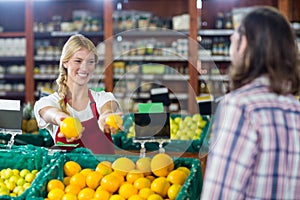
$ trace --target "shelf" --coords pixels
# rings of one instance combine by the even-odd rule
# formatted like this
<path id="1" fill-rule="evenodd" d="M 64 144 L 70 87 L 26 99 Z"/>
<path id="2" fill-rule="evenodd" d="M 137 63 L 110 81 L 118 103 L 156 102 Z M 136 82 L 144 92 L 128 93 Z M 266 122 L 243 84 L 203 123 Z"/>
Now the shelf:
<path id="1" fill-rule="evenodd" d="M 228 75 L 199 75 L 198 78 L 198 80 L 211 81 L 229 81 L 229 79 Z"/>
<path id="2" fill-rule="evenodd" d="M 0 97 L 8 97 L 6 96 L 13 97 L 24 97 L 25 96 L 25 92 L 24 91 L 20 92 L 10 92 L 0 91 Z"/>
<path id="3" fill-rule="evenodd" d="M 0 74 L 0 78 L 3 79 L 15 80 L 16 78 L 16 80 L 21 79 L 25 79 L 25 75 L 23 74 Z"/>
<path id="4" fill-rule="evenodd" d="M 141 78 L 143 80 L 152 80 L 156 79 L 168 81 L 185 81 L 189 80 L 189 76 L 187 75 L 169 74 L 162 74 L 164 75 L 158 74 L 146 74 L 142 75 L 138 74 L 126 74 L 122 75 L 114 75 L 114 78 L 117 79 L 134 80 L 138 78 Z"/>
<path id="5" fill-rule="evenodd" d="M 115 55 L 114 60 L 125 61 L 164 61 L 162 62 L 175 61 L 181 62 L 186 61 L 187 63 L 187 59 L 186 57 L 176 56 L 159 56 L 143 55 L 139 56 L 139 55 L 137 56 L 116 56 Z"/>
<path id="6" fill-rule="evenodd" d="M 230 57 L 228 56 L 224 56 L 220 55 L 222 56 L 214 55 L 210 55 L 212 56 L 207 55 L 201 56 L 200 54 L 199 59 L 199 60 L 204 61 L 216 61 L 221 62 L 223 61 L 230 62 Z"/>
<path id="7" fill-rule="evenodd" d="M 115 93 L 113 94 L 117 97 L 115 98 L 124 98 L 139 99 L 139 100 L 146 99 L 144 100 L 150 99 L 150 93 L 145 92 L 141 92 L 137 94 L 128 95 L 123 93 Z M 179 94 L 174 95 L 176 94 L 169 94 L 169 98 L 172 100 L 174 99 L 183 100 L 187 100 L 188 98 L 188 94 L 186 93 L 177 93 Z"/>
<path id="8" fill-rule="evenodd" d="M 204 30 L 200 30 L 198 33 L 199 35 L 204 36 L 229 36 L 233 34 L 234 32 L 234 30 L 232 29 L 202 29 Z"/>
<path id="9" fill-rule="evenodd" d="M 82 34 L 88 37 L 94 37 L 98 36 L 103 37 L 104 34 L 103 31 L 95 32 L 88 32 L 74 31 L 68 32 L 58 31 L 55 31 L 51 32 L 35 32 L 34 35 L 35 38 L 41 38 L 58 37 L 69 37 L 74 34 Z"/>
<path id="10" fill-rule="evenodd" d="M 16 57 L 12 56 L 1 56 L 0 58 L 0 62 L 25 62 L 25 57 L 19 56 Z"/>
<path id="11" fill-rule="evenodd" d="M 186 38 L 188 34 L 188 31 L 178 31 L 167 29 L 149 30 L 150 29 L 141 28 L 140 29 L 130 30 L 119 32 L 117 32 L 115 33 L 115 37 L 119 36 L 126 37 L 182 37 Z"/>
<path id="12" fill-rule="evenodd" d="M 25 37 L 25 32 L 0 32 L 0 38 L 4 38 L 15 37 Z"/>
<path id="13" fill-rule="evenodd" d="M 39 62 L 46 61 L 60 61 L 60 56 L 55 57 L 51 56 L 41 56 L 38 55 L 34 56 L 34 58 L 35 61 L 41 61 Z"/>

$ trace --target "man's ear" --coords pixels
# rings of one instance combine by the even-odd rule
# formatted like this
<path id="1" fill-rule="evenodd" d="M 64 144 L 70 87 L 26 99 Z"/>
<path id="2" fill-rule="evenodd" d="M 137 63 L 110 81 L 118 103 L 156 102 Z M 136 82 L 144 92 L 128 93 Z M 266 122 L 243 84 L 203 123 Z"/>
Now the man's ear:
<path id="1" fill-rule="evenodd" d="M 242 35 L 241 42 L 240 41 L 239 51 L 242 53 L 244 53 L 246 50 L 248 43 L 247 44 L 247 39 L 245 35 Z"/>

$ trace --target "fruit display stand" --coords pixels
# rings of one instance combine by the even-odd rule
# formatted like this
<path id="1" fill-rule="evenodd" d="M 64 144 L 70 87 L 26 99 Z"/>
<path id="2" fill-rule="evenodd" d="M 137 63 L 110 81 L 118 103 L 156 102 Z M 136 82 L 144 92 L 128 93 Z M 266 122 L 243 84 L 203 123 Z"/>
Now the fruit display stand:
<path id="1" fill-rule="evenodd" d="M 98 164 L 102 161 L 107 161 L 112 162 L 119 158 L 123 157 L 128 158 L 134 162 L 141 158 L 137 156 L 115 155 L 107 155 L 103 154 L 99 155 L 95 155 L 87 151 L 79 151 L 85 148 L 81 148 L 80 147 L 77 151 L 67 152 L 66 153 L 60 152 L 55 153 L 56 160 L 51 165 L 48 172 L 44 175 L 41 185 L 42 186 L 40 195 L 34 194 L 33 193 L 28 196 L 28 199 L 37 200 L 41 200 L 47 197 L 47 192 L 45 187 L 49 181 L 53 179 L 57 179 L 62 181 L 64 176 L 64 164 L 68 161 L 74 161 L 80 165 L 82 169 L 88 168 L 95 169 Z M 200 163 L 198 159 L 192 158 L 180 158 L 172 157 L 174 164 L 175 168 L 183 166 L 188 168 L 190 171 L 189 175 L 182 186 L 178 194 L 176 199 L 180 200 L 189 199 L 199 199 L 201 193 L 202 185 L 202 176 Z"/>
<path id="2" fill-rule="evenodd" d="M 34 134 L 33 133 L 29 133 L 17 134 L 14 138 L 14 144 L 17 145 L 27 145 L 27 144 L 44 147 L 49 147 L 54 145 L 52 144 L 54 144 L 50 134 L 49 133 L 46 129 L 39 129 L 38 133 Z M 12 135 L 0 133 L 0 140 L 2 144 L 7 144 L 9 140 L 10 142 L 11 136 Z"/>
<path id="3" fill-rule="evenodd" d="M 174 152 L 190 152 L 192 153 L 199 152 L 200 149 L 204 139 L 207 135 L 209 131 L 211 124 L 211 120 L 206 116 L 202 116 L 202 120 L 206 122 L 199 137 L 195 139 L 188 139 L 184 140 L 178 139 L 172 139 L 172 135 L 171 138 L 171 142 L 169 143 L 165 143 L 163 148 L 167 151 Z M 133 141 L 133 137 L 129 137 L 129 129 L 132 127 L 133 123 L 133 116 L 132 112 L 131 114 L 124 115 L 123 120 L 124 131 L 120 131 L 117 135 L 113 135 L 113 139 L 119 143 L 115 143 L 120 149 L 127 150 L 140 150 L 141 148 L 141 144 L 139 143 L 134 143 Z M 154 142 L 150 142 L 152 143 L 147 143 L 145 144 L 145 148 L 149 151 L 155 151 L 159 149 L 159 144 Z M 182 118 L 183 121 L 189 115 L 185 115 L 171 114 L 170 116 L 173 120 L 176 118 Z M 171 125 L 171 130 L 172 128 L 172 123 Z"/>
<path id="4" fill-rule="evenodd" d="M 40 184 L 39 184 L 42 179 L 44 175 L 49 169 L 50 158 L 48 155 L 48 150 L 44 148 L 32 146 L 32 145 L 21 146 L 17 146 L 13 145 L 10 149 L 7 145 L 0 145 L 0 158 L 1 180 L 4 182 L 1 182 L 0 192 L 1 194 L 0 198 L 4 200 L 9 200 L 7 199 L 16 200 L 20 200 L 27 199 L 27 196 L 32 195 L 39 195 L 40 191 Z M 9 191 L 4 191 L 4 189 L 7 190 L 7 184 L 5 188 L 4 186 L 5 180 L 10 182 L 12 180 L 6 180 L 11 177 L 10 173 L 14 173 L 16 175 L 21 175 L 22 171 L 30 173 L 34 170 L 38 171 L 35 177 L 31 183 L 29 188 L 15 197 L 7 195 L 5 194 Z M 10 184 L 10 186 L 14 187 L 13 184 Z M 24 175 L 24 180 L 27 177 Z"/>

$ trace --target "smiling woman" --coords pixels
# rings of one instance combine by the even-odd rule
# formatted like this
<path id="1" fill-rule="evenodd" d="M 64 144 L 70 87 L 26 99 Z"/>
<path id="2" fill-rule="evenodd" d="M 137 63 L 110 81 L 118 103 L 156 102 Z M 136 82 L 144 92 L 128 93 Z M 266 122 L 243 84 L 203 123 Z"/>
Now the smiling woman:
<path id="1" fill-rule="evenodd" d="M 59 75 L 56 81 L 58 85 L 58 91 L 48 96 L 42 98 L 35 103 L 34 111 L 40 128 L 46 128 L 50 131 L 55 143 L 63 144 L 63 149 L 72 149 L 70 145 L 90 148 L 93 152 L 98 154 L 103 153 L 114 153 L 114 148 L 110 133 L 116 133 L 116 128 L 110 126 L 105 123 L 105 119 L 109 114 L 114 113 L 121 115 L 119 104 L 112 93 L 103 91 L 97 92 L 93 91 L 88 88 L 88 84 L 94 72 L 98 59 L 95 46 L 89 39 L 79 34 L 77 34 L 70 37 L 63 48 L 59 66 Z M 64 134 L 60 130 L 63 120 L 69 117 L 78 118 L 83 126 L 82 131 L 77 137 L 66 138 Z"/>

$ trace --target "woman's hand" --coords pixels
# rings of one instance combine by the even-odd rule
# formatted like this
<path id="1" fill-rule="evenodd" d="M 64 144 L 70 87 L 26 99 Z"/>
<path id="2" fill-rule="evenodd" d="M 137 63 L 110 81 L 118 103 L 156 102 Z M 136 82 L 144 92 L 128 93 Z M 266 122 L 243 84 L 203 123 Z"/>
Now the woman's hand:
<path id="1" fill-rule="evenodd" d="M 61 132 L 58 133 L 58 137 L 60 138 L 64 137 L 66 138 L 66 141 L 68 142 L 72 142 L 81 138 L 83 131 L 84 133 L 85 128 L 83 126 L 82 129 L 81 128 L 80 132 L 78 132 L 78 136 L 69 138 L 67 137 Z M 61 122 L 59 124 L 61 125 L 61 123 L 66 117 L 61 117 L 59 121 Z M 78 131 L 80 130 L 76 130 Z"/>
<path id="2" fill-rule="evenodd" d="M 121 112 L 117 112 L 119 113 L 107 113 L 100 115 L 98 122 L 100 129 L 105 133 L 115 134 L 119 131 L 117 130 L 124 130 L 124 129 L 123 125 L 118 125 L 118 127 L 117 128 L 109 125 L 106 122 L 106 121 L 108 117 L 109 116 L 113 114 L 114 115 L 122 116 L 124 114 Z"/>

